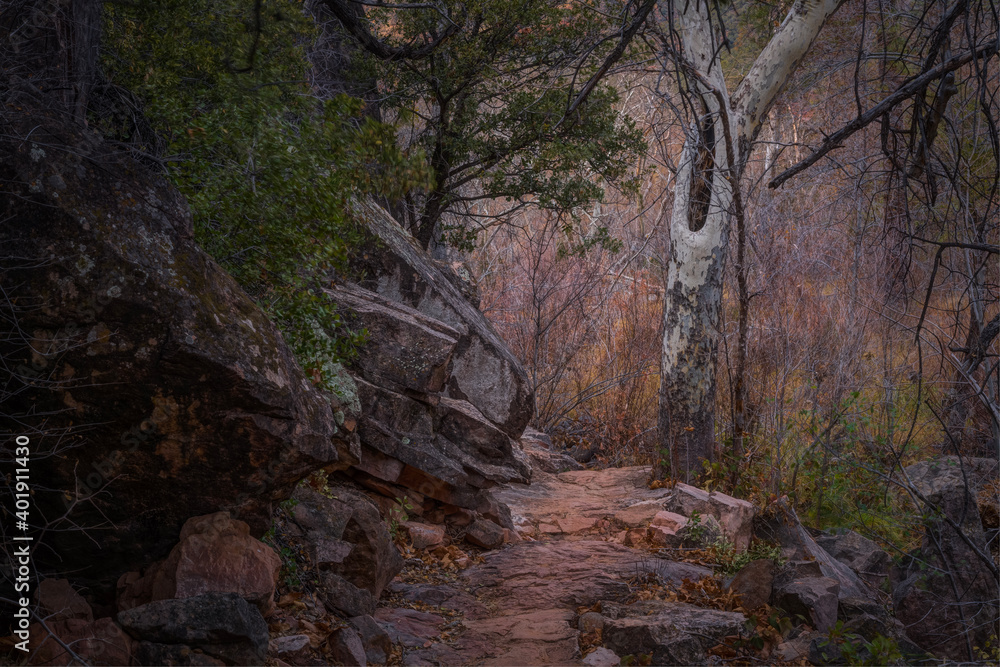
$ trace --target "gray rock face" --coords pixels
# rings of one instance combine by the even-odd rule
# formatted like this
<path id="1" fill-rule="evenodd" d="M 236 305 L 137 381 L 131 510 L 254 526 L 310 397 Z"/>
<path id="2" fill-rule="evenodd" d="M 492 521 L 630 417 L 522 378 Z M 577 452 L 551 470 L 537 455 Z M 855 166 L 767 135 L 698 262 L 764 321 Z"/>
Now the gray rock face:
<path id="1" fill-rule="evenodd" d="M 888 554 L 874 542 L 853 531 L 848 531 L 841 534 L 827 535 L 816 538 L 817 544 L 839 561 L 846 565 L 862 579 L 872 586 L 877 588 L 887 577 L 891 560 Z"/>
<path id="2" fill-rule="evenodd" d="M 815 561 L 823 576 L 835 579 L 839 584 L 839 597 L 867 598 L 871 596 L 867 585 L 848 566 L 836 559 L 820 546 L 800 523 L 794 510 L 783 500 L 778 500 L 779 510 L 775 516 L 765 519 L 760 519 L 754 522 L 754 535 L 764 541 L 779 543 L 782 549 L 782 557 L 794 561 Z"/>
<path id="3" fill-rule="evenodd" d="M 109 595 L 118 576 L 165 556 L 187 518 L 227 509 L 248 523 L 258 538 L 269 525 L 272 500 L 287 497 L 297 480 L 319 467 L 345 468 L 358 459 L 356 438 L 339 429 L 333 413 L 350 410 L 312 388 L 278 331 L 230 276 L 192 242 L 190 215 L 183 199 L 161 176 L 149 174 L 125 153 L 105 147 L 95 136 L 40 113 L 26 114 L 23 128 L 12 115 L 5 116 L 0 171 L 6 195 L 0 197 L 3 281 L 32 300 L 0 301 L 0 355 L 17 373 L 2 395 L 5 415 L 19 416 L 18 432 L 33 433 L 34 474 L 58 493 L 39 490 L 33 500 L 42 515 L 61 517 L 70 501 L 76 503 L 70 519 L 75 527 L 114 526 L 114 530 L 53 530 L 46 537 L 49 548 L 39 550 L 34 563 L 43 571 L 74 572 L 74 582 Z M 79 497 L 67 499 L 61 491 L 77 489 Z M 85 435 L 75 433 L 78 425 L 87 425 Z"/>
<path id="4" fill-rule="evenodd" d="M 363 446 L 361 460 L 357 468 L 384 481 L 400 484 L 439 501 L 476 510 L 481 501 L 477 491 L 505 481 L 527 481 L 530 477 L 530 469 L 512 440 L 490 424 L 467 402 L 441 398 L 436 407 L 384 388 L 358 380 L 359 394 L 366 413 L 358 426 Z M 403 465 L 368 463 L 383 461 L 379 454 Z M 416 483 L 422 474 L 430 478 L 429 482 Z"/>
<path id="5" fill-rule="evenodd" d="M 365 255 L 355 258 L 356 268 L 367 276 L 360 285 L 394 301 L 407 305 L 459 331 L 461 335 L 452 357 L 452 372 L 447 384 L 447 396 L 471 403 L 488 419 L 511 437 L 518 438 L 532 416 L 534 399 L 529 379 L 523 368 L 485 318 L 461 293 L 435 262 L 416 246 L 414 240 L 380 207 L 369 201 L 357 203 L 356 210 L 367 230 L 378 240 L 366 246 Z"/>
<path id="6" fill-rule="evenodd" d="M 821 576 L 801 576 L 793 570 L 780 573 L 774 580 L 772 596 L 773 604 L 791 614 L 801 616 L 806 619 L 812 627 L 821 632 L 826 632 L 836 623 L 838 614 L 838 597 L 840 586 L 837 580 Z"/>
<path id="7" fill-rule="evenodd" d="M 652 654 L 652 664 L 700 664 L 705 662 L 706 652 L 726 636 L 739 634 L 746 619 L 742 614 L 701 608 L 690 604 L 652 600 L 628 605 L 601 604 L 607 617 L 602 634 L 606 646 L 618 655 Z"/>
<path id="8" fill-rule="evenodd" d="M 376 665 L 381 665 L 386 663 L 391 652 L 392 642 L 386 630 L 379 625 L 371 615 L 362 615 L 350 619 L 350 623 L 359 634 L 366 656 L 367 662 Z"/>
<path id="9" fill-rule="evenodd" d="M 924 526 L 925 531 L 920 548 L 911 555 L 909 568 L 902 573 L 906 577 L 893 589 L 892 598 L 896 617 L 905 624 L 907 635 L 920 647 L 939 657 L 959 661 L 975 659 L 974 646 L 983 646 L 990 636 L 998 633 L 998 582 L 990 567 L 990 558 L 975 496 L 981 476 L 976 473 L 976 460 L 962 462 L 953 456 L 937 460 L 920 462 L 903 470 L 916 489 L 926 500 Z"/>
<path id="10" fill-rule="evenodd" d="M 369 336 L 364 349 L 355 366 L 365 380 L 384 387 L 428 393 L 442 392 L 450 373 L 450 363 L 460 333 L 448 326 L 413 309 L 381 298 L 376 294 L 351 285 L 339 285 L 326 292 L 340 306 L 349 309 L 349 319 L 354 327 L 367 329 Z"/>
<path id="11" fill-rule="evenodd" d="M 144 642 L 178 647 L 169 651 L 183 652 L 183 647 L 199 649 L 205 654 L 233 665 L 263 665 L 266 658 L 269 638 L 267 625 L 259 611 L 235 593 L 209 593 L 189 598 L 157 601 L 118 613 L 117 621 L 133 637 Z"/>
<path id="12" fill-rule="evenodd" d="M 286 528 L 306 545 L 311 562 L 322 571 L 320 591 L 324 604 L 353 616 L 371 614 L 374 610 L 375 601 L 395 575 L 402 569 L 403 559 L 394 545 L 376 507 L 365 495 L 344 486 L 332 486 L 328 497 L 308 485 L 300 485 L 291 497 L 298 502 L 290 511 L 291 525 Z"/>

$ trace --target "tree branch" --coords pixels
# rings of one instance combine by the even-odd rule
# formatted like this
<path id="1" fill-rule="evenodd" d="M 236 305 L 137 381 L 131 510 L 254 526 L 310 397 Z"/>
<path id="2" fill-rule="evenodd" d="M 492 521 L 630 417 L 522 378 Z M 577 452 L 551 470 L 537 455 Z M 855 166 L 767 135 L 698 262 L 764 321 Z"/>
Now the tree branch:
<path id="1" fill-rule="evenodd" d="M 931 82 L 942 77 L 975 59 L 987 58 L 997 53 L 998 44 L 995 40 L 985 45 L 945 61 L 939 65 L 911 79 L 870 110 L 859 116 L 836 132 L 826 137 L 825 141 L 812 155 L 786 170 L 769 182 L 768 187 L 773 189 L 780 186 L 789 179 L 813 165 L 833 149 L 841 147 L 844 141 L 856 132 L 891 110 L 897 105 L 924 89 Z"/>
<path id="2" fill-rule="evenodd" d="M 363 9 L 364 5 L 389 7 L 393 5 L 377 5 L 373 3 L 362 3 L 351 0 L 323 0 L 324 4 L 366 51 L 383 60 L 404 59 L 418 59 L 428 56 L 444 42 L 459 30 L 459 26 L 450 16 L 444 15 L 450 25 L 431 42 L 420 47 L 397 47 L 386 44 L 373 35 L 363 24 L 367 19 Z M 413 9 L 424 8 L 424 4 L 415 4 L 399 5 L 399 8 Z M 434 5 L 427 4 L 426 8 L 432 8 L 440 13 L 440 9 Z"/>

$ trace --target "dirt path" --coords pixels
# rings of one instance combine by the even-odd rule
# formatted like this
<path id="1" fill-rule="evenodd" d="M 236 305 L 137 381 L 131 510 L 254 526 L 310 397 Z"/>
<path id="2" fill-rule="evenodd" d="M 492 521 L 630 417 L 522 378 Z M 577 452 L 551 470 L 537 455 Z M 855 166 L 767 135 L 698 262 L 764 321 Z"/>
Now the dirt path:
<path id="1" fill-rule="evenodd" d="M 508 504 L 524 541 L 483 555 L 484 561 L 465 570 L 451 583 L 393 583 L 390 590 L 396 599 L 417 608 L 382 608 L 377 615 L 404 648 L 403 664 L 484 665 L 557 665 L 580 664 L 579 632 L 575 626 L 579 608 L 604 600 L 622 600 L 631 592 L 627 581 L 639 573 L 652 572 L 678 583 L 685 577 L 696 579 L 710 572 L 702 567 L 660 559 L 645 551 L 624 546 L 630 531 L 644 527 L 661 507 L 666 491 L 646 488 L 647 467 L 549 474 L 537 471 L 531 486 L 516 485 L 496 493 L 498 499 Z M 441 640 L 440 629 L 445 627 L 445 638 Z"/>

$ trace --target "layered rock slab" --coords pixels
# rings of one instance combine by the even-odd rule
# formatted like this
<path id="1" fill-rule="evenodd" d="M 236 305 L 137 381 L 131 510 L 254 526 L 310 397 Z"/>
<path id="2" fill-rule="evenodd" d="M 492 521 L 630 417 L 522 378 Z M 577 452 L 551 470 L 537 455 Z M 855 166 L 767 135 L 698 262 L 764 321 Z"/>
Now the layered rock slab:
<path id="1" fill-rule="evenodd" d="M 470 402 L 492 423 L 514 438 L 519 437 L 533 414 L 534 400 L 530 380 L 523 367 L 479 310 L 469 302 L 453 282 L 384 209 L 370 201 L 355 202 L 355 212 L 372 238 L 365 245 L 365 251 L 356 255 L 352 261 L 356 273 L 363 275 L 360 285 L 392 301 L 409 306 L 461 333 L 452 356 L 452 370 L 445 389 L 449 397 Z"/>

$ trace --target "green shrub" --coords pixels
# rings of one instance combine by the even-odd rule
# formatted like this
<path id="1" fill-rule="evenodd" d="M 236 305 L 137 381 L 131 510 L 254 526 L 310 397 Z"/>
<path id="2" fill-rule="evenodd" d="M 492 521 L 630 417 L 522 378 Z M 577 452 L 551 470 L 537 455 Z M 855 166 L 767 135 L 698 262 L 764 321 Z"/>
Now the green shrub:
<path id="1" fill-rule="evenodd" d="M 108 79 L 142 99 L 146 120 L 165 142 L 164 164 L 169 178 L 187 196 L 194 218 L 196 239 L 276 321 L 305 369 L 319 369 L 324 362 L 350 358 L 364 333 L 349 330 L 320 291 L 346 266 L 349 249 L 359 238 L 348 215 L 350 198 L 367 193 L 395 193 L 424 178 L 419 156 L 405 160 L 396 148 L 393 129 L 364 116 L 361 101 L 344 96 L 320 102 L 310 93 L 307 50 L 315 37 L 315 27 L 299 0 L 262 0 L 258 15 L 253 3 L 240 0 L 169 0 L 153 3 L 106 3 L 103 66 Z M 109 136 L 122 138 L 130 132 L 116 113 L 93 121 Z"/>

